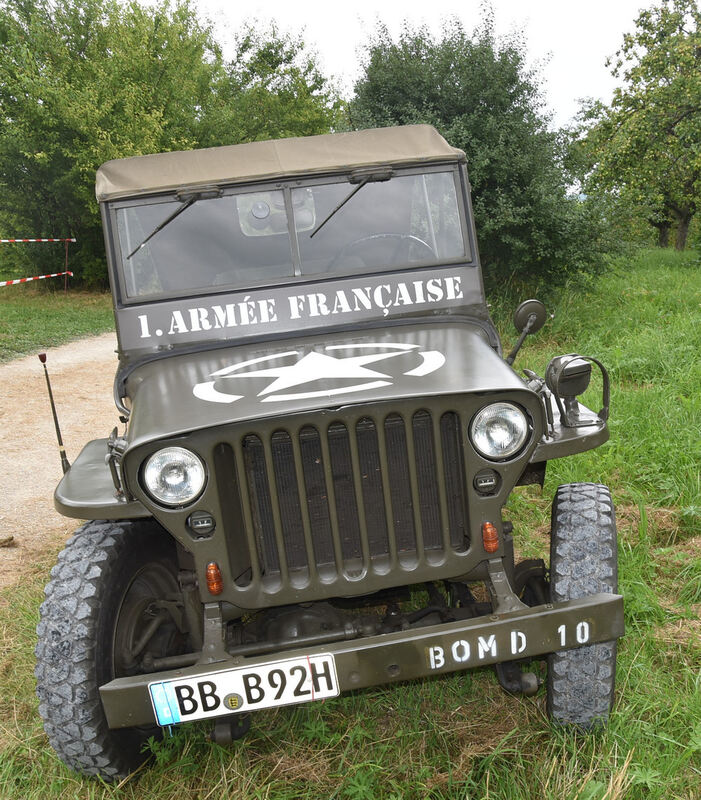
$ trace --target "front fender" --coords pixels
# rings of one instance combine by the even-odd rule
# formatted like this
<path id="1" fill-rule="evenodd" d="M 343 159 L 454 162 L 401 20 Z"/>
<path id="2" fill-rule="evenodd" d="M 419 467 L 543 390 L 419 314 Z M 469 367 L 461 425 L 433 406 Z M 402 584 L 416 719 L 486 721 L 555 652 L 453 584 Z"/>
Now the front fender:
<path id="1" fill-rule="evenodd" d="M 54 504 L 57 511 L 67 517 L 82 519 L 129 519 L 150 517 L 151 515 L 138 500 L 129 500 L 118 496 L 112 478 L 106 459 L 108 455 L 108 439 L 91 440 L 83 449 L 70 468 L 64 475 L 54 492 Z"/>

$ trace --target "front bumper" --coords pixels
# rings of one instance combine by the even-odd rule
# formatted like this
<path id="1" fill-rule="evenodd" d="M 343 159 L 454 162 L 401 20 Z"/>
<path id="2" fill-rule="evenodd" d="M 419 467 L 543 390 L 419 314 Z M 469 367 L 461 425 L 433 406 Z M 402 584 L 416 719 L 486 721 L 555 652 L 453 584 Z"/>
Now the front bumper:
<path id="1" fill-rule="evenodd" d="M 624 634 L 623 596 L 612 594 L 596 594 L 579 599 L 404 631 L 315 646 L 299 650 L 284 650 L 284 658 L 329 653 L 334 656 L 340 690 L 344 691 L 456 671 L 517 659 L 526 659 L 561 650 L 619 638 Z M 229 660 L 198 664 L 185 668 L 116 679 L 99 688 L 109 727 L 116 728 L 154 724 L 156 719 L 148 688 L 154 682 L 201 677 L 232 667 L 254 667 L 278 659 L 279 653 L 249 658 L 233 657 Z"/>

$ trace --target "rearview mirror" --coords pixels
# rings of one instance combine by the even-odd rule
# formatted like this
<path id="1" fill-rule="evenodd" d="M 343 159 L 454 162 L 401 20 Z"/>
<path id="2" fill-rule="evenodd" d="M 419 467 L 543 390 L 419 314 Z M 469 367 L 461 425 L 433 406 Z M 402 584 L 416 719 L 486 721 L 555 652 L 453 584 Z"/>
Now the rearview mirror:
<path id="1" fill-rule="evenodd" d="M 541 301 L 534 299 L 530 299 L 521 303 L 517 308 L 513 317 L 513 321 L 516 328 L 520 335 L 518 340 L 506 359 L 507 364 L 512 365 L 527 335 L 534 333 L 540 330 L 544 324 L 547 318 L 547 313 L 544 305 Z"/>
<path id="2" fill-rule="evenodd" d="M 514 313 L 513 319 L 514 325 L 518 333 L 524 333 L 531 334 L 540 330 L 544 324 L 547 318 L 546 308 L 542 302 L 536 299 L 530 299 L 523 302 L 519 305 Z M 534 317 L 532 321 L 530 317 Z M 529 328 L 529 322 L 531 323 Z"/>

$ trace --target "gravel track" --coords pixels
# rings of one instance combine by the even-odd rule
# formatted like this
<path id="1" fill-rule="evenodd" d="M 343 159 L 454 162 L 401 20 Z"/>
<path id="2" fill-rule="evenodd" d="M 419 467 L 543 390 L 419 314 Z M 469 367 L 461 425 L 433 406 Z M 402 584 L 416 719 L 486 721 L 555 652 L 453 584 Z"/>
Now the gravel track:
<path id="1" fill-rule="evenodd" d="M 10 585 L 40 564 L 45 567 L 81 522 L 60 516 L 53 506 L 53 493 L 62 473 L 43 369 L 35 354 L 0 365 L 0 469 L 4 478 L 0 498 L 0 588 Z M 112 384 L 117 364 L 115 334 L 110 333 L 46 350 L 48 367 L 67 454 L 71 462 L 90 439 L 106 437 L 118 422 L 117 413 L 112 398 Z M 10 547 L 5 543 L 12 536 Z"/>

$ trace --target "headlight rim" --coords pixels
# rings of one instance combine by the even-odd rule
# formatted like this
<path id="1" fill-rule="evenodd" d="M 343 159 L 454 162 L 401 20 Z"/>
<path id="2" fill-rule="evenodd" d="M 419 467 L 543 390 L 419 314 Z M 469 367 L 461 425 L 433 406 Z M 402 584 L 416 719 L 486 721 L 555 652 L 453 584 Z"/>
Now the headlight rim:
<path id="1" fill-rule="evenodd" d="M 139 472 L 141 488 L 151 502 L 169 510 L 175 510 L 192 505 L 201 497 L 207 485 L 209 477 L 206 462 L 201 456 L 192 449 L 178 445 L 167 445 L 152 452 L 143 459 Z M 179 499 L 175 501 L 166 500 L 156 494 L 149 485 L 146 476 L 148 467 L 154 458 L 165 451 L 178 451 L 192 457 L 198 462 L 202 472 L 201 484 L 196 492 L 191 493 L 186 499 Z"/>
<path id="2" fill-rule="evenodd" d="M 468 440 L 477 455 L 489 462 L 498 463 L 502 463 L 514 460 L 520 456 L 527 448 L 533 437 L 533 424 L 532 419 L 528 411 L 522 405 L 510 400 L 493 400 L 479 408 L 473 415 L 468 426 Z M 475 441 L 474 430 L 475 422 L 482 413 L 492 406 L 507 406 L 515 410 L 521 414 L 525 422 L 525 431 L 523 439 L 517 447 L 507 455 L 496 456 L 487 453 L 480 449 Z"/>

